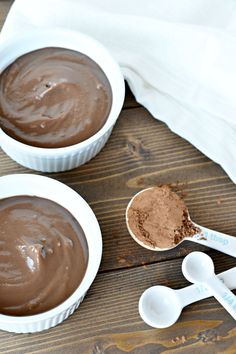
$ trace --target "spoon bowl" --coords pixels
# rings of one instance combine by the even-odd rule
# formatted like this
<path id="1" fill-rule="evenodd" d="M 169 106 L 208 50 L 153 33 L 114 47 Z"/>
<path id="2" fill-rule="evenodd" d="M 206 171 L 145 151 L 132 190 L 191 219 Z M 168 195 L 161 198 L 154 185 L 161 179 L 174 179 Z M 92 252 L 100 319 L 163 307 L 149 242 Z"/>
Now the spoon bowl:
<path id="1" fill-rule="evenodd" d="M 139 312 L 142 319 L 149 325 L 155 328 L 165 328 L 170 326 L 175 323 L 181 314 L 182 308 L 180 303 L 178 297 L 173 289 L 163 286 L 153 286 L 144 291 L 140 298 L 139 303 Z"/>
<path id="2" fill-rule="evenodd" d="M 182 265 L 182 271 L 186 279 L 190 281 L 191 283 L 200 282 L 204 282 L 211 277 L 214 273 L 214 265 L 212 259 L 206 254 L 205 253 L 196 251 L 191 253 L 184 258 Z"/>

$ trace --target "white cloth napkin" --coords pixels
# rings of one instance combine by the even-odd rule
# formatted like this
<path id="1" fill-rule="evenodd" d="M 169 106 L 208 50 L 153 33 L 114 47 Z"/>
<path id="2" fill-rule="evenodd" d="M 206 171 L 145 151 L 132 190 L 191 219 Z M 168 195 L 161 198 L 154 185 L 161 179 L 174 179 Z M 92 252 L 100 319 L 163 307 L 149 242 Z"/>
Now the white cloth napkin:
<path id="1" fill-rule="evenodd" d="M 39 27 L 64 27 L 84 32 L 96 38 L 106 46 L 120 64 L 124 74 L 137 100 L 149 110 L 153 116 L 165 122 L 173 131 L 189 141 L 210 158 L 220 164 L 236 184 L 236 0 L 90 0 L 16 0 L 5 23 L 0 40 L 6 40 L 15 35 Z"/>

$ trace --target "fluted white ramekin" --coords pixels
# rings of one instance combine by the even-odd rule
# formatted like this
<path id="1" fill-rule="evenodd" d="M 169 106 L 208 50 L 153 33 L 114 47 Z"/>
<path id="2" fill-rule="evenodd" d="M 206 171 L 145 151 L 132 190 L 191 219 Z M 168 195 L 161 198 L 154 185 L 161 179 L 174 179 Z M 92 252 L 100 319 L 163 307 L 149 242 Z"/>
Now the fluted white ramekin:
<path id="1" fill-rule="evenodd" d="M 86 293 L 93 281 L 97 273 L 100 264 L 102 253 L 102 240 L 100 228 L 96 218 L 92 210 L 82 197 L 69 187 L 51 178 L 29 174 L 16 174 L 0 177 L 0 199 L 13 196 L 22 195 L 30 195 L 37 196 L 49 199 L 59 204 L 68 210 L 80 224 L 85 234 L 88 246 L 88 263 L 85 275 L 81 283 L 72 295 L 61 304 L 50 310 L 40 314 L 29 316 L 16 316 L 0 315 L 0 329 L 3 330 L 18 333 L 30 333 L 44 330 L 57 325 L 63 321 L 78 308 Z"/>
<path id="2" fill-rule="evenodd" d="M 0 129 L 0 146 L 11 158 L 20 164 L 31 169 L 46 172 L 58 172 L 72 169 L 81 165 L 88 161 L 92 158 L 100 151 L 107 141 L 122 108 L 125 94 L 125 89 L 123 76 L 118 65 L 114 60 L 109 53 L 99 42 L 88 36 L 74 31 L 60 29 L 42 30 L 33 31 L 21 37 L 14 37 L 13 39 L 0 42 L 0 72 L 22 55 L 34 50 L 47 47 L 60 47 L 78 51 L 88 56 L 96 62 L 102 69 L 106 75 L 111 85 L 113 99 L 110 113 L 105 124 L 95 135 L 80 143 L 71 146 L 60 148 L 42 148 L 30 146 L 22 143 L 10 137 Z"/>

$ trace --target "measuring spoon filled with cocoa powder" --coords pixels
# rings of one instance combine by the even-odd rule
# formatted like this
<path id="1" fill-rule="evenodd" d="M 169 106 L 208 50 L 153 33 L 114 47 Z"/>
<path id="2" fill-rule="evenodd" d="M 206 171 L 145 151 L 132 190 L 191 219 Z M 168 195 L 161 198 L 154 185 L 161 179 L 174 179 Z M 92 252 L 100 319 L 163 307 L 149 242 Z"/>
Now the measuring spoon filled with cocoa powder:
<path id="1" fill-rule="evenodd" d="M 133 239 L 142 246 L 150 250 L 159 251 L 164 251 L 169 250 L 175 247 L 185 240 L 189 240 L 208 247 L 215 249 L 231 256 L 236 257 L 236 237 L 227 235 L 198 225 L 191 220 L 187 207 L 182 199 L 166 185 L 159 187 L 153 187 L 142 190 L 133 197 L 129 203 L 126 210 L 126 221 L 128 230 Z"/>

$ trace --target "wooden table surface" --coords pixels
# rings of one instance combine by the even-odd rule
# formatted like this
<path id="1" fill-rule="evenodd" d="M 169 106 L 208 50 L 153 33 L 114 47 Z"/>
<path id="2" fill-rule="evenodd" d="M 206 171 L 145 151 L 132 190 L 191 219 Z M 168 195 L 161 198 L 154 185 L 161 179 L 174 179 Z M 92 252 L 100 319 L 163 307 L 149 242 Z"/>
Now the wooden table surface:
<path id="1" fill-rule="evenodd" d="M 191 305 L 184 310 L 178 322 L 172 327 L 161 330 L 151 328 L 142 321 L 138 313 L 138 301 L 141 294 L 146 288 L 156 284 L 166 285 L 176 289 L 188 285 L 181 272 L 181 263 L 185 255 L 194 250 L 202 250 L 212 256 L 215 263 L 216 272 L 224 271 L 236 265 L 234 258 L 189 242 L 185 242 L 172 251 L 157 253 L 143 249 L 132 240 L 127 231 L 124 216 L 127 203 L 136 192 L 150 186 L 169 183 L 177 190 L 182 191 L 192 217 L 197 223 L 236 236 L 236 187 L 227 176 L 220 166 L 210 160 L 189 143 L 171 132 L 165 124 L 152 118 L 150 114 L 136 102 L 128 90 L 124 107 L 109 141 L 100 154 L 87 164 L 72 171 L 47 175 L 68 185 L 84 197 L 92 207 L 99 221 L 102 230 L 104 246 L 103 257 L 99 273 L 84 301 L 76 312 L 62 324 L 52 329 L 36 334 L 18 335 L 0 331 L 0 353 L 64 353 L 119 354 L 123 353 L 144 354 L 171 354 L 214 353 L 231 354 L 236 353 L 236 331 L 235 322 L 213 298 L 207 299 Z M 15 173 L 36 173 L 21 167 L 0 151 L 0 175 Z M 1 0 L 0 5 L 0 25 L 2 25 L 12 2 Z"/>

